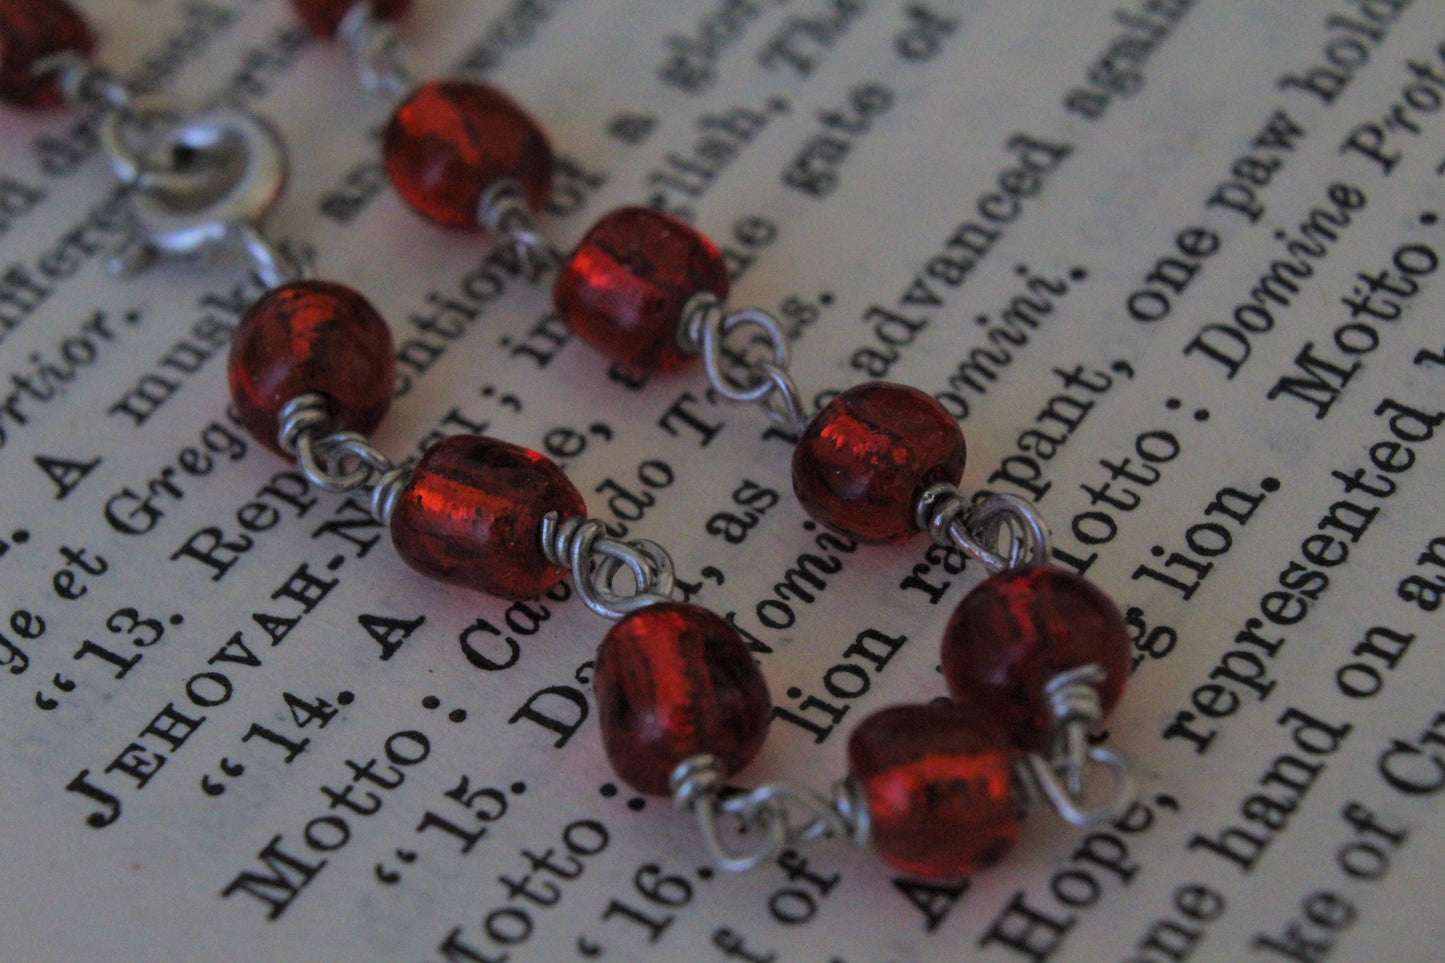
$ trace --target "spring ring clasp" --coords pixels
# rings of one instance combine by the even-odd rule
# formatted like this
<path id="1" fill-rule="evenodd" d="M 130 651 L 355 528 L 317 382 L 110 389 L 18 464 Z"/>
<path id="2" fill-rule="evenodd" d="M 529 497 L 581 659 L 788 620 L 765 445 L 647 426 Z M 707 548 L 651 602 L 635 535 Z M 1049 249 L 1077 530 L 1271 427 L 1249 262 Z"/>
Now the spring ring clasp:
<path id="1" fill-rule="evenodd" d="M 290 260 L 260 234 L 261 225 L 283 190 L 288 163 L 282 140 L 270 124 L 253 114 L 231 107 L 214 107 L 187 113 L 165 96 L 138 96 L 104 116 L 99 134 L 115 177 L 134 191 L 129 204 L 132 217 L 131 237 L 107 265 L 112 274 L 131 277 L 161 257 L 206 261 L 218 253 L 241 251 L 249 258 L 260 280 L 270 288 L 298 274 Z"/>

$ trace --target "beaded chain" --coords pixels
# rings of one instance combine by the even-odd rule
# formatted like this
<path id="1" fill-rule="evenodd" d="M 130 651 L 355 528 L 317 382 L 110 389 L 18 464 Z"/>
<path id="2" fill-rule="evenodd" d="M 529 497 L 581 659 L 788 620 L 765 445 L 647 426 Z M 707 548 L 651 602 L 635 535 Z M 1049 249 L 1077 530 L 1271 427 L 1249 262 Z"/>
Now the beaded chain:
<path id="1" fill-rule="evenodd" d="M 762 310 L 727 311 L 729 275 L 718 247 L 688 224 L 648 207 L 624 207 L 605 214 L 566 257 L 541 236 L 534 221 L 552 186 L 553 154 L 542 128 L 502 91 L 460 79 L 414 83 L 401 63 L 394 27 L 410 0 L 292 0 L 310 29 L 346 45 L 368 90 L 400 100 L 383 134 L 383 166 L 402 200 L 437 224 L 482 230 L 517 253 L 534 279 L 556 270 L 552 298 L 558 315 L 582 340 L 638 377 L 668 372 L 700 360 L 712 388 L 733 401 L 762 404 L 770 419 L 799 436 L 792 459 L 793 490 L 812 519 L 859 542 L 894 543 L 920 534 L 973 557 L 994 573 L 964 598 L 945 628 L 940 659 L 951 699 L 883 708 L 857 726 L 848 743 L 849 774 L 827 795 L 778 781 L 745 792 L 728 784 L 763 747 L 772 708 L 766 682 L 737 630 L 706 608 L 674 601 L 673 561 L 655 541 L 612 539 L 559 467 L 536 452 L 490 437 L 457 434 L 435 442 L 412 464 L 395 464 L 366 440 L 389 409 L 395 361 L 388 325 L 356 289 L 316 278 L 262 234 L 263 219 L 280 192 L 287 158 L 279 138 L 264 120 L 226 107 L 189 113 L 166 98 L 133 95 L 91 60 L 94 41 L 85 20 L 64 0 L 0 0 L 0 101 L 31 110 L 74 104 L 102 111 L 101 138 L 116 178 L 133 188 L 134 239 L 111 266 L 128 274 L 160 255 L 193 258 L 227 247 L 244 251 L 267 290 L 247 311 L 234 336 L 228 367 L 231 395 L 241 423 L 262 445 L 290 459 L 322 490 L 363 494 L 403 560 L 426 576 L 507 599 L 533 598 L 570 574 L 584 603 L 615 623 L 597 649 L 594 684 L 604 750 L 619 778 L 641 793 L 668 796 L 697 819 L 704 841 L 724 869 L 746 870 L 801 842 L 827 836 L 871 845 L 896 871 L 929 878 L 959 878 L 999 860 L 1017 840 L 1023 807 L 1044 801 L 1077 825 L 1115 818 L 1132 799 L 1131 775 L 1119 755 L 1089 742 L 1088 733 L 1119 700 L 1128 674 L 1128 636 L 1115 604 L 1084 578 L 1051 565 L 1047 528 L 1030 503 L 1010 494 L 971 500 L 958 490 L 966 444 L 954 420 L 927 394 L 903 385 L 875 381 L 847 389 L 809 417 L 788 371 L 788 348 L 780 325 Z M 741 364 L 725 345 L 744 331 L 766 344 L 763 361 Z M 1109 775 L 1107 792 L 1089 784 L 1096 769 Z"/>

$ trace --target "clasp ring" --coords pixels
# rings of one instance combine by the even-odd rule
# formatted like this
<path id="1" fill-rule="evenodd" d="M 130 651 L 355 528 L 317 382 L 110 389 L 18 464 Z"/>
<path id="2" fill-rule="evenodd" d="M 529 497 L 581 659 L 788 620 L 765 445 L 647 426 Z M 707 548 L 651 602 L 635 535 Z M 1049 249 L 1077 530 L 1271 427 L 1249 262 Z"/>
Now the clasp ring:
<path id="1" fill-rule="evenodd" d="M 206 257 L 216 250 L 241 248 L 251 259 L 264 284 L 272 287 L 295 273 L 284 256 L 260 236 L 259 229 L 284 187 L 288 165 L 284 145 L 272 126 L 258 116 L 235 108 L 215 107 L 187 115 L 165 96 L 144 96 L 105 116 L 99 134 L 115 177 L 136 190 L 129 206 L 134 220 L 131 239 L 109 266 L 114 274 L 131 275 L 161 256 L 188 258 Z"/>

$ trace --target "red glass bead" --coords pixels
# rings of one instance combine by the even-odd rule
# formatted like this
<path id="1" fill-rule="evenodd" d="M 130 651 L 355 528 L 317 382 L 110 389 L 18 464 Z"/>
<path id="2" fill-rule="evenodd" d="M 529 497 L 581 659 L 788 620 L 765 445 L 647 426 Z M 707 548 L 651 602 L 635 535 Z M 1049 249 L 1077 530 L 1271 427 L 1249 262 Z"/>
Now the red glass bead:
<path id="1" fill-rule="evenodd" d="M 864 720 L 849 738 L 848 755 L 851 778 L 863 787 L 871 820 L 873 846 L 888 863 L 906 874 L 932 878 L 959 878 L 996 862 L 1017 842 L 1020 818 L 1012 789 L 1012 768 L 1016 754 L 997 725 L 979 711 L 953 703 L 922 705 L 898 705 L 881 710 Z"/>
<path id="2" fill-rule="evenodd" d="M 430 577 L 512 600 L 539 596 L 563 578 L 564 570 L 546 560 L 540 537 L 543 515 L 556 511 L 562 519 L 586 514 L 583 499 L 558 466 L 537 452 L 488 437 L 455 434 L 436 442 L 422 455 L 399 499 L 391 519 L 391 534 L 398 554 L 412 567 Z"/>
<path id="3" fill-rule="evenodd" d="M 641 207 L 625 207 L 607 213 L 588 231 L 560 273 L 552 294 L 557 313 L 573 332 L 635 376 L 670 371 L 691 359 L 677 348 L 677 331 L 685 303 L 695 294 L 708 291 L 725 300 L 729 290 L 729 278 L 725 262 L 715 244 L 687 224 L 661 212 Z"/>
<path id="4" fill-rule="evenodd" d="M 242 425 L 260 442 L 280 454 L 278 415 L 286 403 L 307 392 L 318 392 L 328 396 L 334 430 L 370 433 L 380 422 L 391 404 L 394 376 L 394 359 L 390 329 L 363 295 L 345 285 L 320 281 L 300 281 L 284 284 L 266 293 L 246 311 L 233 337 L 228 365 L 230 390 Z"/>
<path id="5" fill-rule="evenodd" d="M 657 603 L 627 615 L 610 630 L 598 649 L 594 681 L 600 726 L 607 755 L 619 777 L 639 792 L 661 795 L 670 794 L 670 774 L 684 759 L 707 752 L 717 757 L 728 776 L 739 771 L 758 753 L 765 739 L 771 704 L 765 681 L 745 643 L 728 622 L 705 609 L 681 603 Z"/>
<path id="6" fill-rule="evenodd" d="M 968 702 L 995 716 L 1021 748 L 1042 749 L 1046 741 L 1047 716 L 1043 688 L 1055 675 L 1093 662 L 1103 667 L 1106 677 L 1097 685 L 1105 713 L 1112 709 L 1122 694 L 1128 673 L 1129 636 L 1117 608 L 1102 591 L 1074 573 L 1052 566 L 1006 570 L 988 578 L 965 597 L 948 622 L 942 645 L 942 668 L 950 690 L 958 701 Z"/>
<path id="7" fill-rule="evenodd" d="M 326 38 L 335 37 L 340 24 L 353 7 L 361 3 L 368 3 L 371 8 L 371 15 L 375 20 L 388 21 L 400 19 L 408 10 L 411 0 L 292 0 L 297 13 L 313 33 Z"/>
<path id="8" fill-rule="evenodd" d="M 64 0 L 5 0 L 0 6 L 0 101 L 24 108 L 46 108 L 58 105 L 61 101 L 57 76 L 36 78 L 31 71 L 37 62 L 53 54 L 71 50 L 89 58 L 95 43 L 86 21 Z"/>
<path id="9" fill-rule="evenodd" d="M 794 452 L 792 464 L 793 488 L 803 508 L 817 521 L 865 542 L 890 542 L 904 539 L 920 531 L 915 516 L 916 503 L 925 490 L 936 483 L 958 483 L 964 469 L 966 448 L 963 435 L 947 412 L 927 394 L 907 386 L 883 382 L 869 382 L 844 391 L 829 403 L 811 420 Z"/>
<path id="10" fill-rule="evenodd" d="M 500 178 L 513 177 L 520 183 L 529 205 L 535 210 L 545 203 L 552 184 L 554 160 L 550 144 L 540 127 L 506 95 L 489 86 L 463 81 L 431 81 L 420 86 L 396 109 L 384 133 L 383 157 L 388 177 L 403 200 L 429 219 L 449 227 L 480 228 L 478 205 L 485 189 Z"/>

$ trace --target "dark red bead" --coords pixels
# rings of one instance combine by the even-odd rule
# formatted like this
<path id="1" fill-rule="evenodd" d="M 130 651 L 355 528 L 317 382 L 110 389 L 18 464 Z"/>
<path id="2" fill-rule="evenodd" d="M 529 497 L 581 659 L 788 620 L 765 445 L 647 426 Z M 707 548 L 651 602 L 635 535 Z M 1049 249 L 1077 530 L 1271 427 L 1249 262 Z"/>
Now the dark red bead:
<path id="1" fill-rule="evenodd" d="M 478 210 L 481 195 L 494 182 L 505 177 L 515 178 L 521 185 L 529 205 L 535 210 L 543 206 L 551 190 L 554 160 L 550 144 L 540 127 L 511 99 L 492 87 L 464 81 L 432 81 L 419 86 L 395 111 L 384 133 L 383 158 L 388 176 L 400 196 L 414 209 L 437 223 L 450 227 L 481 228 Z"/>
<path id="2" fill-rule="evenodd" d="M 1030 749 L 1044 748 L 1047 732 L 1047 704 L 1042 690 L 1057 674 L 1095 662 L 1107 673 L 1098 687 L 1105 713 L 1112 709 L 1122 694 L 1129 669 L 1129 637 L 1117 608 L 1103 592 L 1074 573 L 1052 566 L 1006 570 L 988 578 L 965 597 L 948 622 L 942 645 L 942 667 L 953 697 L 977 706 L 998 718 L 1017 746 Z"/>
<path id="3" fill-rule="evenodd" d="M 967 451 L 963 435 L 947 412 L 927 394 L 907 386 L 883 382 L 868 382 L 845 391 L 828 403 L 810 422 L 794 452 L 792 464 L 793 487 L 802 506 L 815 520 L 864 542 L 890 542 L 904 539 L 920 531 L 914 514 L 919 497 L 932 485 L 944 482 L 956 484 L 962 476 Z"/>
<path id="4" fill-rule="evenodd" d="M 228 366 L 231 394 L 243 426 L 262 443 L 280 454 L 278 416 L 285 404 L 308 391 L 327 395 L 334 430 L 370 433 L 378 425 L 391 404 L 395 361 L 389 328 L 361 293 L 341 284 L 318 281 L 300 281 L 284 284 L 266 293 L 246 311 L 233 338 Z"/>
<path id="5" fill-rule="evenodd" d="M 546 560 L 540 537 L 542 518 L 551 511 L 563 518 L 586 515 L 583 499 L 558 466 L 537 452 L 488 437 L 453 434 L 435 443 L 423 454 L 396 505 L 391 522 L 391 534 L 398 554 L 412 567 L 430 577 L 512 600 L 539 596 L 563 578 L 564 570 Z"/>
<path id="6" fill-rule="evenodd" d="M 851 778 L 862 786 L 870 812 L 873 846 L 888 863 L 906 874 L 931 878 L 958 878 L 995 863 L 1015 844 L 1019 833 L 1019 814 L 1012 788 L 1012 769 L 1016 755 L 1001 730 L 986 715 L 965 706 L 947 704 L 901 705 L 885 708 L 864 720 L 849 738 L 848 755 Z"/>
<path id="7" fill-rule="evenodd" d="M 71 50 L 89 58 L 94 46 L 93 36 L 85 20 L 64 0 L 5 0 L 0 5 L 0 101 L 23 108 L 44 108 L 56 106 L 62 101 L 56 76 L 36 78 L 31 71 L 37 62 L 53 54 Z"/>
<path id="8" fill-rule="evenodd" d="M 361 3 L 368 3 L 371 8 L 371 15 L 375 20 L 390 21 L 400 19 L 408 10 L 411 0 L 293 0 L 296 11 L 312 32 L 326 38 L 334 38 L 340 24 L 351 9 Z"/>
<path id="9" fill-rule="evenodd" d="M 686 758 L 705 753 L 717 756 L 726 775 L 737 773 L 752 760 L 764 743 L 771 705 L 766 683 L 745 643 L 728 622 L 701 607 L 679 603 L 658 603 L 629 614 L 611 629 L 598 649 L 594 681 L 600 726 L 607 755 L 619 777 L 639 792 L 658 795 L 670 794 L 670 774 Z"/>
<path id="10" fill-rule="evenodd" d="M 725 262 L 715 244 L 687 224 L 661 212 L 641 207 L 625 207 L 607 213 L 588 231 L 560 273 L 552 295 L 559 317 L 582 339 L 637 377 L 669 371 L 691 359 L 677 348 L 677 332 L 685 303 L 695 294 L 708 291 L 725 300 L 729 290 L 729 278 Z"/>

